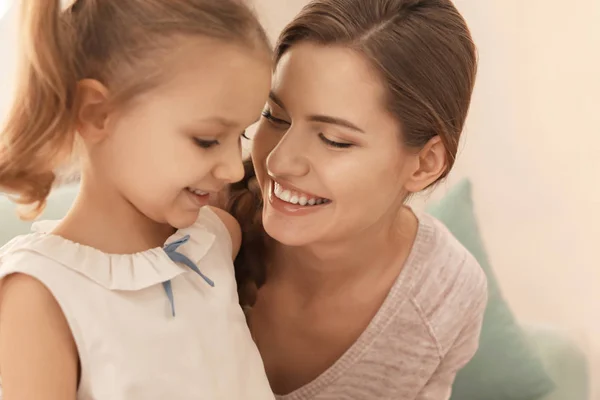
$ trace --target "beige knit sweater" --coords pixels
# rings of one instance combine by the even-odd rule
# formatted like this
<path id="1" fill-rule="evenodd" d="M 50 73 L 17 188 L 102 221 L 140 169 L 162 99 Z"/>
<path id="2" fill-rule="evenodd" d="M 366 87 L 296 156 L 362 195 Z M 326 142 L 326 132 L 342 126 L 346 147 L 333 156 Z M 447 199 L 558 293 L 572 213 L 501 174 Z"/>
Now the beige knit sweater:
<path id="1" fill-rule="evenodd" d="M 440 222 L 427 215 L 420 215 L 418 233 L 411 253 L 401 273 L 379 311 L 360 337 L 335 364 L 313 381 L 289 394 L 276 397 L 280 400 L 445 400 L 450 397 L 452 384 L 456 374 L 472 357 L 476 351 L 487 297 L 486 278 L 476 260 L 451 234 Z"/>

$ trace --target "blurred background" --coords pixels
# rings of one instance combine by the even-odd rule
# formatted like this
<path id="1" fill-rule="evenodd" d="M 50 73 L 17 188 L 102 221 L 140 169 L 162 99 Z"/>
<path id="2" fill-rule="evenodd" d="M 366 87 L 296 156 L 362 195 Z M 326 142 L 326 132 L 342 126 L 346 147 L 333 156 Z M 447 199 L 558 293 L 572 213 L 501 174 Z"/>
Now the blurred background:
<path id="1" fill-rule="evenodd" d="M 525 325 L 542 327 L 566 338 L 584 354 L 588 373 L 589 399 L 600 399 L 600 179 L 600 76 L 600 0 L 456 0 L 455 2 L 470 26 L 480 54 L 479 74 L 468 122 L 456 167 L 448 180 L 434 191 L 413 201 L 415 208 L 423 208 L 441 198 L 458 183 L 467 177 L 471 184 L 474 211 L 489 260 L 505 298 L 517 319 Z M 10 0 L 0 0 L 0 122 L 7 111 L 13 88 L 15 69 L 17 7 L 9 7 Z M 259 14 L 273 40 L 307 1 L 303 0 L 254 0 Z M 8 217 L 0 207 L 0 220 Z"/>

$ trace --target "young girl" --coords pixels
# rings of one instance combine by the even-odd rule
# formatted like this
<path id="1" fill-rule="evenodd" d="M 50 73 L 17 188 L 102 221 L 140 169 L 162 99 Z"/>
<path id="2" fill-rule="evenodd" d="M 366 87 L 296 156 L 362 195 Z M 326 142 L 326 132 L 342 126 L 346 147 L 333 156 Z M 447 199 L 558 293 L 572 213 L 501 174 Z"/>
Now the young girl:
<path id="1" fill-rule="evenodd" d="M 4 399 L 111 399 L 272 399 L 262 362 L 251 338 L 237 296 L 232 261 L 240 243 L 240 229 L 229 214 L 204 207 L 210 194 L 243 177 L 239 137 L 259 116 L 270 86 L 270 53 L 266 36 L 251 11 L 237 0 L 79 0 L 63 11 L 58 1 L 23 0 L 24 58 L 18 95 L 1 138 L 0 157 L 0 189 L 20 195 L 19 202 L 41 209 L 54 180 L 53 171 L 70 153 L 76 131 L 82 150 L 82 184 L 77 201 L 63 221 L 38 223 L 32 234 L 16 238 L 0 250 L 0 370 Z"/>

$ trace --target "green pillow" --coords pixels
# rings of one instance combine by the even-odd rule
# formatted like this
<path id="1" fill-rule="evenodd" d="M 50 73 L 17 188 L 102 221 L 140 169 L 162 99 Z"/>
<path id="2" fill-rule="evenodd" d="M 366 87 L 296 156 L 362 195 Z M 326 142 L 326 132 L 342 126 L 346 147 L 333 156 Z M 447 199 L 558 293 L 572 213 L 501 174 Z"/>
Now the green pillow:
<path id="1" fill-rule="evenodd" d="M 539 399 L 553 390 L 554 384 L 545 371 L 541 360 L 523 329 L 519 325 L 503 297 L 489 262 L 482 242 L 473 208 L 471 182 L 464 180 L 457 185 L 438 203 L 428 208 L 429 213 L 443 222 L 454 235 L 473 255 L 478 261 L 486 274 L 488 281 L 489 299 L 485 313 L 479 348 L 472 360 L 458 373 L 453 389 L 451 400 L 534 400 Z"/>
<path id="2" fill-rule="evenodd" d="M 29 233 L 31 228 L 32 222 L 28 221 L 22 221 L 17 214 L 17 206 L 6 197 L 0 194 L 0 247 L 18 235 Z M 71 206 L 79 190 L 79 185 L 73 184 L 64 186 L 54 189 L 48 198 L 47 204 L 42 214 L 38 219 L 54 220 L 63 218 Z"/>

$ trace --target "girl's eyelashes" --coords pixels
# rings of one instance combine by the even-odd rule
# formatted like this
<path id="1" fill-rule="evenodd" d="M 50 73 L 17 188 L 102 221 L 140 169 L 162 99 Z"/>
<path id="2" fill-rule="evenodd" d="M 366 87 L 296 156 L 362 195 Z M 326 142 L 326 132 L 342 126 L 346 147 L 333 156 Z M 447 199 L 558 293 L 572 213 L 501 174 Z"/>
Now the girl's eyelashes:
<path id="1" fill-rule="evenodd" d="M 269 121 L 270 123 L 276 127 L 281 128 L 286 128 L 290 126 L 290 123 L 284 120 L 274 117 L 269 109 L 265 109 L 261 113 L 263 117 Z"/>
<path id="2" fill-rule="evenodd" d="M 215 139 L 211 140 L 202 139 L 195 137 L 193 139 L 197 146 L 204 149 L 209 149 L 216 146 L 220 144 L 220 142 L 219 141 Z M 240 137 L 249 140 L 251 139 L 246 135 L 246 130 L 244 130 L 240 135 Z"/>
<path id="3" fill-rule="evenodd" d="M 206 140 L 198 138 L 194 138 L 194 141 L 200 148 L 207 149 L 211 148 L 219 144 L 219 141 L 217 140 Z"/>
<path id="4" fill-rule="evenodd" d="M 339 142 L 328 139 L 323 133 L 319 133 L 319 137 L 326 145 L 331 147 L 344 149 L 347 148 L 354 146 L 353 144 L 349 143 Z"/>

